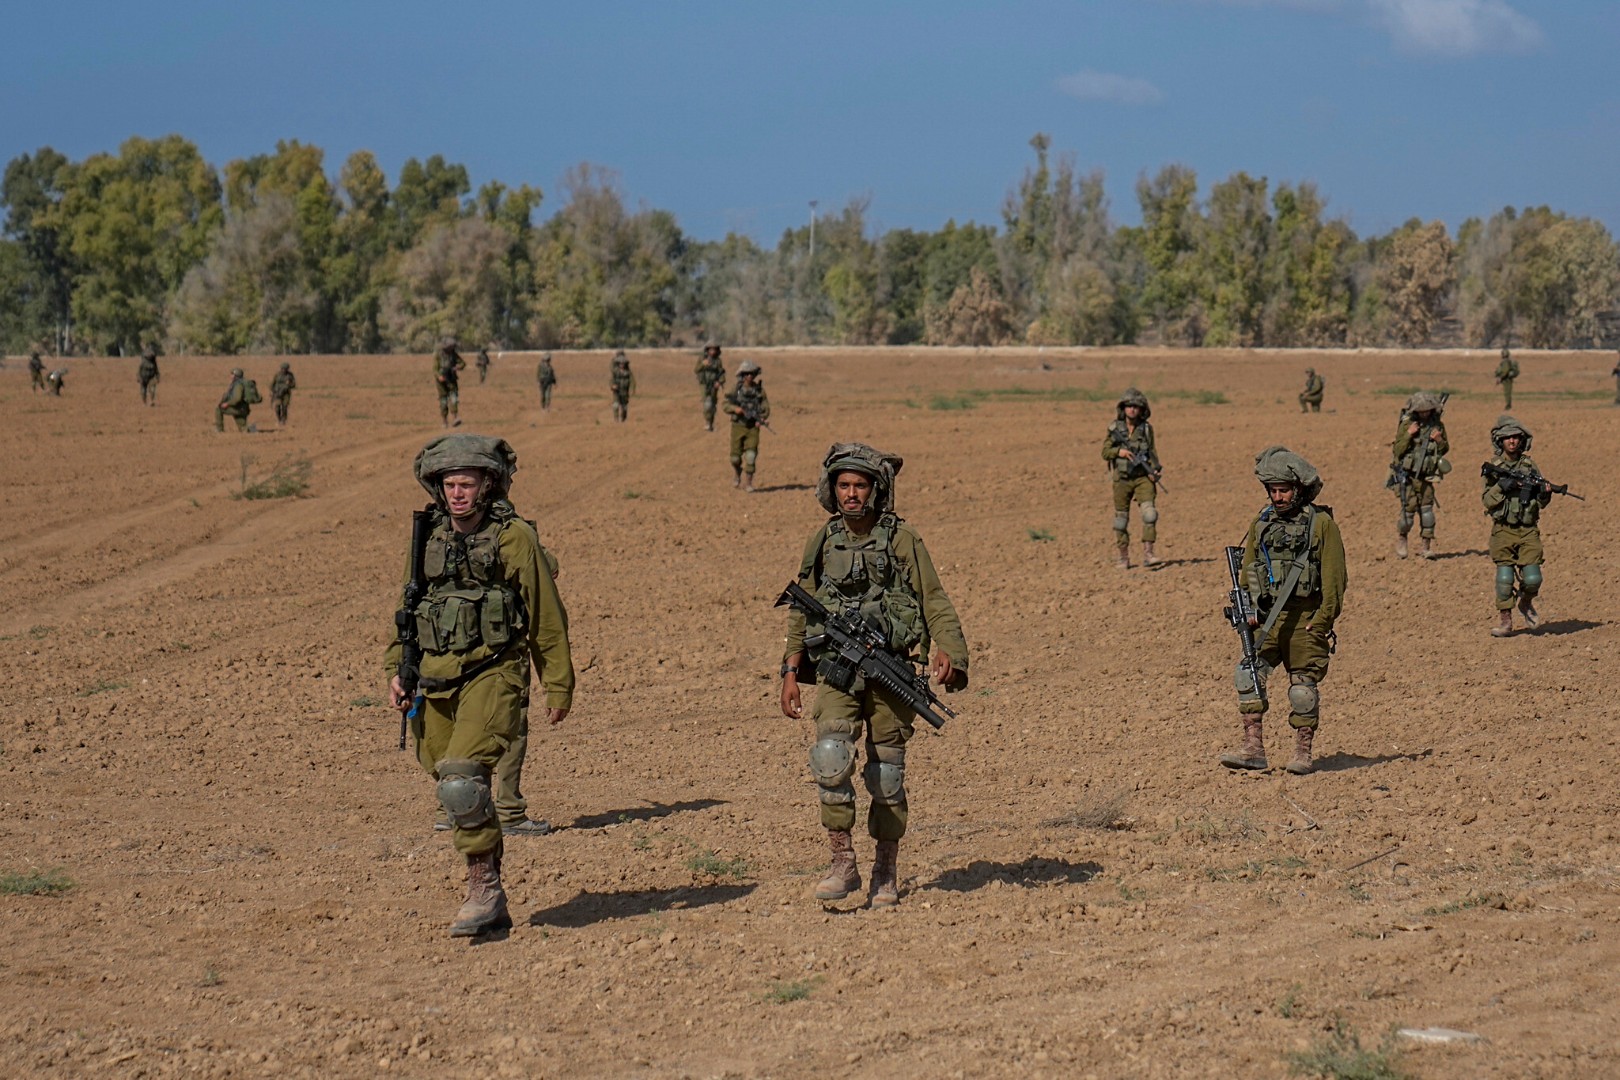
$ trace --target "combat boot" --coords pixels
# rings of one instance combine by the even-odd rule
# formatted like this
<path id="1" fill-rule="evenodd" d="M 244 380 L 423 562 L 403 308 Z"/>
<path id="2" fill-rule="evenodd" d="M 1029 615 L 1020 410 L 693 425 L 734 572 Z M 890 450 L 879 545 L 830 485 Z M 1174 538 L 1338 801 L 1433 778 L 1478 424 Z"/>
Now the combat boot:
<path id="1" fill-rule="evenodd" d="M 742 474 L 740 466 L 734 466 L 734 488 L 740 488 L 742 481 Z"/>
<path id="2" fill-rule="evenodd" d="M 1142 562 L 1144 566 L 1150 566 L 1159 565 L 1163 560 L 1156 556 L 1153 542 L 1144 542 L 1143 549 L 1143 557 Z"/>
<path id="3" fill-rule="evenodd" d="M 509 929 L 512 924 L 500 875 L 500 855 L 493 851 L 484 854 L 467 856 L 468 895 L 449 931 L 451 937 L 469 937 L 498 930 Z"/>
<path id="4" fill-rule="evenodd" d="M 1409 553 L 1408 544 L 1408 539 L 1406 534 L 1402 533 L 1398 535 L 1395 551 L 1398 558 L 1403 559 L 1407 558 Z"/>
<path id="5" fill-rule="evenodd" d="M 1128 543 L 1118 545 L 1117 551 L 1116 566 L 1121 569 L 1131 569 L 1131 564 L 1129 558 L 1129 548 Z"/>
<path id="6" fill-rule="evenodd" d="M 837 900 L 842 899 L 861 887 L 861 879 L 858 871 L 851 831 L 827 829 L 832 861 L 828 873 L 816 886 L 814 896 L 820 900 Z"/>
<path id="7" fill-rule="evenodd" d="M 1296 728 L 1294 755 L 1285 767 L 1286 771 L 1295 775 L 1306 775 L 1312 771 L 1312 746 L 1315 728 Z"/>
<path id="8" fill-rule="evenodd" d="M 1499 612 L 1499 621 L 1497 626 L 1493 627 L 1490 631 L 1491 636 L 1498 637 L 1506 637 L 1511 635 L 1513 631 L 1512 616 L 1511 608 Z"/>
<path id="9" fill-rule="evenodd" d="M 1263 726 L 1261 717 L 1245 715 L 1243 719 L 1244 732 L 1242 745 L 1239 750 L 1222 754 L 1219 759 L 1221 764 L 1231 769 L 1264 770 L 1268 767 L 1264 751 Z"/>
<path id="10" fill-rule="evenodd" d="M 1432 538 L 1423 538 L 1422 547 L 1420 555 L 1423 559 L 1431 560 L 1436 557 L 1433 551 L 1433 542 Z"/>
<path id="11" fill-rule="evenodd" d="M 1539 624 L 1539 614 L 1534 606 L 1531 595 L 1521 593 L 1518 602 L 1518 610 L 1523 616 L 1528 626 L 1534 627 Z"/>
<path id="12" fill-rule="evenodd" d="M 876 848 L 869 899 L 870 906 L 874 908 L 892 908 L 899 903 L 897 866 L 898 840 L 878 840 Z"/>

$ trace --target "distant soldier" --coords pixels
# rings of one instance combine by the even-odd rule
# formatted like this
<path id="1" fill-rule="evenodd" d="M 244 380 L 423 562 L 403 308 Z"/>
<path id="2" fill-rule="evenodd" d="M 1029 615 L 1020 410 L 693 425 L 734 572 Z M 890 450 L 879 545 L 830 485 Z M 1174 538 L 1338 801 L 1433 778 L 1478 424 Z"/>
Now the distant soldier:
<path id="1" fill-rule="evenodd" d="M 36 349 L 31 351 L 28 366 L 31 378 L 31 390 L 36 393 L 46 389 L 45 372 L 42 356 L 40 350 Z"/>
<path id="2" fill-rule="evenodd" d="M 61 396 L 67 370 L 64 366 L 51 370 L 46 381 L 53 396 Z"/>
<path id="3" fill-rule="evenodd" d="M 761 426 L 769 423 L 770 405 L 760 377 L 762 369 L 754 361 L 745 361 L 738 367 L 738 379 L 733 391 L 725 397 L 725 411 L 732 416 L 730 444 L 730 461 L 734 471 L 734 485 L 753 493 Z"/>
<path id="4" fill-rule="evenodd" d="M 480 348 L 476 356 L 475 365 L 478 372 L 480 385 L 486 381 L 491 362 L 487 345 Z"/>
<path id="5" fill-rule="evenodd" d="M 712 344 L 705 347 L 702 357 L 693 369 L 700 387 L 701 401 L 707 431 L 713 432 L 719 394 L 724 381 L 726 372 L 721 361 L 721 349 L 719 345 Z"/>
<path id="6" fill-rule="evenodd" d="M 630 362 L 622 349 L 614 354 L 610 374 L 610 390 L 613 400 L 613 415 L 616 422 L 627 422 L 629 400 L 635 390 L 635 379 L 630 367 Z"/>
<path id="7" fill-rule="evenodd" d="M 1500 360 L 1495 370 L 1495 382 L 1501 386 L 1504 397 L 1504 408 L 1508 409 L 1512 408 L 1513 383 L 1520 374 L 1520 368 L 1517 362 L 1512 359 L 1509 347 L 1504 344 L 1500 351 Z"/>
<path id="8" fill-rule="evenodd" d="M 296 388 L 296 380 L 289 363 L 283 362 L 271 385 L 273 405 L 279 428 L 286 426 L 291 395 Z"/>
<path id="9" fill-rule="evenodd" d="M 1616 380 L 1616 394 L 1614 402 L 1615 405 L 1620 405 L 1620 353 L 1617 353 L 1617 359 L 1614 367 L 1611 372 L 1611 376 Z"/>
<path id="10" fill-rule="evenodd" d="M 231 371 L 232 381 L 217 405 L 215 421 L 216 431 L 224 432 L 224 418 L 227 414 L 232 417 L 239 432 L 245 432 L 249 429 L 248 418 L 253 404 L 259 403 L 262 399 L 254 381 L 246 378 L 242 369 L 236 368 Z"/>
<path id="11" fill-rule="evenodd" d="M 1325 388 L 1325 379 L 1317 373 L 1314 368 L 1306 368 L 1306 384 L 1299 398 L 1302 413 L 1309 411 L 1320 412 Z"/>
<path id="12" fill-rule="evenodd" d="M 158 350 L 156 344 L 148 343 L 143 350 L 137 374 L 143 404 L 155 407 L 157 386 L 160 380 L 158 361 Z"/>
<path id="13" fill-rule="evenodd" d="M 446 427 L 459 426 L 459 372 L 467 366 L 457 350 L 457 343 L 455 337 L 447 336 L 442 338 L 434 359 L 434 369 L 442 424 Z"/>
<path id="14" fill-rule="evenodd" d="M 557 378 L 553 367 L 551 354 L 547 352 L 541 355 L 537 371 L 537 380 L 539 388 L 542 410 L 550 410 L 553 389 L 557 382 Z"/>
<path id="15" fill-rule="evenodd" d="M 1400 499 L 1396 553 L 1402 560 L 1408 556 L 1408 535 L 1415 517 L 1420 523 L 1421 557 L 1431 560 L 1436 521 L 1435 485 L 1452 468 L 1444 456 L 1450 448 L 1442 415 L 1446 397 L 1424 391 L 1409 396 L 1398 422 L 1396 436 L 1392 444 L 1393 461 L 1387 485 Z"/>
<path id="16" fill-rule="evenodd" d="M 1543 583 L 1543 550 L 1539 529 L 1539 513 L 1551 502 L 1552 486 L 1541 475 L 1528 453 L 1532 439 L 1531 432 L 1510 415 L 1502 415 L 1491 430 L 1491 442 L 1496 452 L 1489 464 L 1509 474 L 1525 478 L 1523 483 L 1485 476 L 1482 497 L 1483 508 L 1493 521 L 1488 550 L 1495 566 L 1495 598 L 1499 624 L 1491 629 L 1492 636 L 1505 637 L 1513 633 L 1512 609 L 1515 603 L 1529 626 L 1536 626 L 1539 620 L 1534 601 Z"/>
<path id="17" fill-rule="evenodd" d="M 1106 431 L 1102 452 L 1113 479 L 1114 533 L 1118 568 L 1129 569 L 1129 514 L 1132 501 L 1139 503 L 1144 546 L 1143 565 L 1152 566 L 1161 562 L 1154 552 L 1158 514 L 1156 507 L 1157 485 L 1163 470 L 1157 455 L 1153 430 L 1149 421 L 1151 409 L 1145 394 L 1133 387 L 1127 390 L 1116 403 L 1116 419 Z"/>

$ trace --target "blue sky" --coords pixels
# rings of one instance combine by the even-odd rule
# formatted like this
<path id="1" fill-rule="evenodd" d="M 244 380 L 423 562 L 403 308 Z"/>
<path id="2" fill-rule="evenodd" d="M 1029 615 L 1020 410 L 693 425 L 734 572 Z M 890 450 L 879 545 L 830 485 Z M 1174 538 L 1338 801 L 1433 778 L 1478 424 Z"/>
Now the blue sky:
<path id="1" fill-rule="evenodd" d="M 467 165 L 474 179 L 537 184 L 548 194 L 541 216 L 558 208 L 562 172 L 584 159 L 616 170 L 629 200 L 673 211 L 688 234 L 711 239 L 735 229 L 772 244 L 783 227 L 804 222 L 812 198 L 826 211 L 868 194 L 875 226 L 936 228 L 948 218 L 998 223 L 1002 198 L 1032 158 L 1027 139 L 1043 130 L 1084 169 L 1103 168 L 1117 219 L 1136 220 L 1135 178 L 1174 161 L 1196 168 L 1203 188 L 1239 169 L 1278 181 L 1312 180 L 1359 233 L 1384 232 L 1412 216 L 1457 223 L 1510 205 L 1541 205 L 1600 219 L 1620 234 L 1620 4 L 1613 0 L 1170 0 L 752 3 L 305 2 L 57 2 L 10 6 L 7 61 L 0 69 L 0 155 L 9 158 L 48 144 L 74 158 L 116 147 L 128 135 L 184 134 L 217 166 L 292 137 L 324 147 L 330 174 L 353 149 L 371 149 L 393 177 L 405 158 L 439 153 Z"/>

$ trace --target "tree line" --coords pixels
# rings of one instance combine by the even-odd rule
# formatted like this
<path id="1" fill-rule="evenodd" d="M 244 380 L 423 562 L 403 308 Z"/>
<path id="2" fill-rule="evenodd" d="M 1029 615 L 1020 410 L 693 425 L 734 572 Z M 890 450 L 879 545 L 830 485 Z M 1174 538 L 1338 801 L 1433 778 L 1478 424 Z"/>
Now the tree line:
<path id="1" fill-rule="evenodd" d="M 174 134 L 73 161 L 48 147 L 9 161 L 0 188 L 0 347 L 14 353 L 40 344 L 60 352 L 132 354 L 150 342 L 173 354 L 426 352 L 444 335 L 505 348 L 737 344 L 1157 344 L 1197 346 L 1422 346 L 1443 335 L 1473 346 L 1594 347 L 1604 344 L 1604 321 L 1620 303 L 1620 250 L 1602 223 L 1535 206 L 1468 220 L 1453 235 L 1443 223 L 1411 220 L 1383 236 L 1358 237 L 1310 182 L 1274 185 L 1241 171 L 1201 191 L 1194 170 L 1174 164 L 1136 182 L 1140 225 L 1115 223 L 1100 171 L 1080 172 L 1072 156 L 1053 157 L 1046 135 L 1031 139 L 1034 159 L 1006 195 L 997 224 L 947 222 L 939 231 L 872 229 L 863 197 L 780 236 L 772 249 L 736 233 L 709 242 L 686 235 L 669 211 L 629 207 L 611 171 L 583 163 L 563 177 L 560 208 L 540 221 L 541 189 L 492 181 L 473 192 L 466 168 L 437 156 L 406 161 L 393 187 L 370 151 L 356 151 L 329 177 L 321 148 L 294 141 L 216 169 L 187 139 Z"/>

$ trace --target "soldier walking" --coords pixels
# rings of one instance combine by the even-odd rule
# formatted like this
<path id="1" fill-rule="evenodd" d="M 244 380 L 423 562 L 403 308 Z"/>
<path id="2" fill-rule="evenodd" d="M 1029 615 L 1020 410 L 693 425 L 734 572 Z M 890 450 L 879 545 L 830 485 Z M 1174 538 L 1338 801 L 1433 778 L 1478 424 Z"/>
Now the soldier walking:
<path id="1" fill-rule="evenodd" d="M 1538 522 L 1541 511 L 1552 501 L 1552 485 L 1543 479 L 1528 452 L 1533 438 L 1529 430 L 1510 415 L 1502 415 L 1491 430 L 1491 440 L 1495 453 L 1489 464 L 1512 475 L 1525 478 L 1523 485 L 1516 485 L 1502 477 L 1485 478 L 1481 501 L 1492 522 L 1489 552 L 1495 567 L 1495 599 L 1499 623 L 1490 630 L 1492 636 L 1505 637 L 1513 633 L 1512 611 L 1515 604 L 1529 626 L 1537 626 L 1539 618 L 1534 602 L 1543 584 L 1542 566 L 1544 557 Z"/>
<path id="2" fill-rule="evenodd" d="M 622 349 L 614 354 L 610 371 L 610 390 L 613 401 L 613 415 L 615 422 L 627 422 L 629 400 L 635 390 L 635 379 L 630 367 L 630 361 Z"/>
<path id="3" fill-rule="evenodd" d="M 283 362 L 272 382 L 271 388 L 273 405 L 278 427 L 285 427 L 287 422 L 291 396 L 297 385 L 295 377 L 290 368 L 290 363 Z"/>
<path id="4" fill-rule="evenodd" d="M 143 404 L 155 407 L 157 387 L 160 380 L 157 345 L 149 342 L 142 351 L 137 374 Z"/>
<path id="5" fill-rule="evenodd" d="M 1495 381 L 1501 386 L 1504 397 L 1504 409 L 1511 409 L 1514 382 L 1520 374 L 1520 365 L 1511 358 L 1510 349 L 1505 343 L 1500 349 L 1500 359 L 1495 371 Z"/>
<path id="6" fill-rule="evenodd" d="M 1392 444 L 1393 461 L 1387 486 L 1394 491 L 1400 503 L 1396 555 L 1403 559 L 1408 557 L 1408 536 L 1415 517 L 1420 523 L 1421 557 L 1432 560 L 1437 506 L 1435 486 L 1452 467 L 1445 457 L 1449 444 L 1443 419 L 1444 397 L 1425 391 L 1409 396 L 1398 422 L 1396 436 Z"/>
<path id="7" fill-rule="evenodd" d="M 726 372 L 721 360 L 721 347 L 716 344 L 706 346 L 694 370 L 700 389 L 702 408 L 707 431 L 713 432 L 720 389 L 724 382 Z"/>
<path id="8" fill-rule="evenodd" d="M 919 533 L 894 512 L 894 488 L 903 460 L 859 443 L 833 445 L 823 462 L 816 498 L 832 517 L 809 536 L 797 582 L 833 613 L 854 608 L 897 652 L 923 660 L 935 645 L 928 674 L 949 692 L 967 686 L 968 653 L 960 622 Z M 838 900 L 862 886 L 851 836 L 856 815 L 853 777 L 857 758 L 856 739 L 864 733 L 866 763 L 861 776 L 870 797 L 867 832 L 877 842 L 868 902 L 875 908 L 893 907 L 899 900 L 898 849 L 907 827 L 906 748 L 914 730 L 915 714 L 903 701 L 859 675 L 846 692 L 822 682 L 813 704 L 816 740 L 809 753 L 811 769 L 820 790 L 820 814 L 831 852 L 830 872 L 814 887 L 817 900 Z M 795 609 L 789 616 L 782 675 L 781 710 L 791 719 L 803 718 L 800 683 L 813 683 L 826 646 L 807 645 L 820 630 Z"/>
<path id="9" fill-rule="evenodd" d="M 549 724 L 561 723 L 571 707 L 574 679 L 567 630 L 567 617 L 533 526 L 518 516 L 508 497 L 517 457 L 504 439 L 458 434 L 433 439 L 415 458 L 415 476 L 432 498 L 432 530 L 422 555 L 427 591 L 411 614 L 423 653 L 416 699 L 407 696 L 397 672 L 403 646 L 397 639 L 387 652 L 391 706 L 403 710 L 419 705 L 411 722 L 420 765 L 437 780 L 436 794 L 453 827 L 455 849 L 466 858 L 468 894 L 449 930 L 451 936 L 474 936 L 512 926 L 502 880 L 503 838 L 490 782 L 496 763 L 520 735 L 531 670 L 538 670 Z"/>
<path id="10" fill-rule="evenodd" d="M 1616 392 L 1614 402 L 1615 405 L 1620 405 L 1620 352 L 1617 352 L 1617 360 L 1611 372 L 1611 376 L 1616 380 Z"/>
<path id="11" fill-rule="evenodd" d="M 479 348 L 475 363 L 481 385 L 486 381 L 491 362 L 488 345 Z"/>
<path id="12" fill-rule="evenodd" d="M 541 355 L 537 370 L 537 379 L 541 401 L 542 410 L 549 411 L 551 404 L 552 393 L 557 380 L 552 363 L 552 358 L 550 352 L 546 352 Z"/>
<path id="13" fill-rule="evenodd" d="M 45 378 L 45 369 L 41 353 L 37 348 L 30 351 L 28 366 L 31 379 L 31 390 L 36 393 L 47 389 Z"/>
<path id="14" fill-rule="evenodd" d="M 748 492 L 753 492 L 761 425 L 769 423 L 770 405 L 761 378 L 762 368 L 752 360 L 739 364 L 737 384 L 725 398 L 725 410 L 732 418 L 730 437 L 730 460 L 734 473 L 734 487 L 741 487 Z"/>
<path id="15" fill-rule="evenodd" d="M 460 426 L 459 411 L 459 372 L 467 366 L 457 350 L 457 343 L 455 337 L 447 336 L 442 338 L 434 359 L 434 368 L 442 426 L 447 427 Z"/>
<path id="16" fill-rule="evenodd" d="M 1256 457 L 1255 475 L 1266 488 L 1268 503 L 1248 529 L 1242 563 L 1244 583 L 1258 615 L 1248 620 L 1257 630 L 1259 678 L 1240 662 L 1235 677 L 1244 739 L 1239 749 L 1220 755 L 1220 763 L 1231 769 L 1266 770 L 1262 720 L 1270 705 L 1264 689 L 1271 673 L 1280 665 L 1289 673 L 1289 722 L 1295 733 L 1294 755 L 1284 768 L 1299 776 L 1311 772 L 1313 738 L 1319 724 L 1319 684 L 1325 679 L 1335 644 L 1334 625 L 1341 612 L 1347 579 L 1343 541 L 1329 507 L 1314 504 L 1324 484 L 1317 470 L 1303 457 L 1277 445 Z"/>
<path id="17" fill-rule="evenodd" d="M 224 417 L 228 415 L 233 418 L 238 432 L 248 431 L 248 419 L 252 405 L 260 402 L 261 397 L 254 381 L 245 378 L 243 369 L 236 368 L 231 371 L 232 380 L 216 407 L 215 426 L 217 432 L 224 432 Z"/>
<path id="18" fill-rule="evenodd" d="M 1113 526 L 1118 568 L 1129 569 L 1129 531 L 1130 509 L 1133 500 L 1139 504 L 1143 543 L 1143 566 L 1158 565 L 1162 561 L 1155 553 L 1157 512 L 1156 501 L 1157 486 L 1163 470 L 1157 454 L 1154 433 L 1149 420 L 1151 409 L 1145 394 L 1133 387 L 1127 390 L 1116 403 L 1116 419 L 1106 431 L 1101 455 L 1108 465 L 1112 478 L 1114 514 Z"/>
<path id="19" fill-rule="evenodd" d="M 1304 389 L 1299 396 L 1299 401 L 1302 413 L 1309 411 L 1320 412 L 1325 388 L 1325 379 L 1312 368 L 1306 368 L 1306 381 Z"/>

